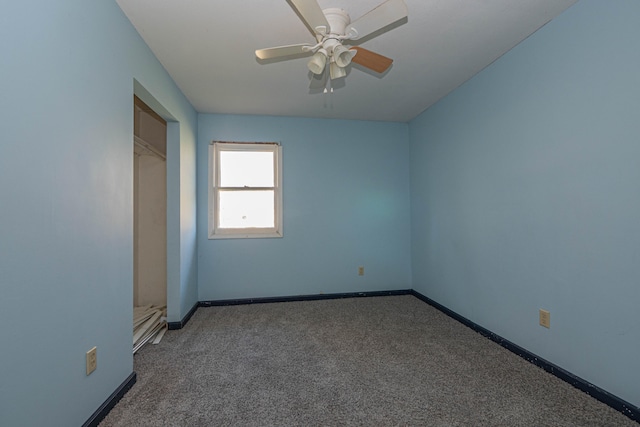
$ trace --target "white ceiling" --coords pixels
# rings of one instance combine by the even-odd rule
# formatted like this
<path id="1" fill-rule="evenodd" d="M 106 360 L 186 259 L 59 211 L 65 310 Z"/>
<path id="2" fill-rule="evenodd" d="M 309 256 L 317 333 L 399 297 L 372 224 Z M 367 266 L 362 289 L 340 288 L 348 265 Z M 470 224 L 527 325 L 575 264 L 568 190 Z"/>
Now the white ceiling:
<path id="1" fill-rule="evenodd" d="M 311 75 L 306 66 L 307 58 L 261 63 L 254 56 L 255 49 L 301 43 L 313 43 L 315 39 L 286 0 L 116 0 L 151 49 L 198 112 L 295 116 L 407 122 L 470 78 L 578 0 L 405 0 L 409 13 L 407 22 L 361 43 L 363 47 L 394 59 L 394 65 L 382 76 L 353 64 L 346 78 L 334 81 L 333 95 L 310 90 Z M 347 9 L 353 21 L 379 4 L 383 0 L 317 0 L 322 8 L 337 7 Z"/>

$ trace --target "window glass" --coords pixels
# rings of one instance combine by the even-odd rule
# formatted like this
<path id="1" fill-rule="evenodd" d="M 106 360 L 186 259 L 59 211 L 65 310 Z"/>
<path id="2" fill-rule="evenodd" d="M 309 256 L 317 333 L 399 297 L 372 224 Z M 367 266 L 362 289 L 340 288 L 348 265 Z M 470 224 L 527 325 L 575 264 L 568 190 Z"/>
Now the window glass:
<path id="1" fill-rule="evenodd" d="M 224 228 L 271 228 L 275 226 L 274 221 L 274 190 L 269 190 L 231 191 L 219 190 L 219 197 L 220 214 L 219 219 L 219 227 Z"/>
<path id="2" fill-rule="evenodd" d="M 245 151 L 220 151 L 220 187 L 274 187 L 274 171 L 273 152 Z"/>

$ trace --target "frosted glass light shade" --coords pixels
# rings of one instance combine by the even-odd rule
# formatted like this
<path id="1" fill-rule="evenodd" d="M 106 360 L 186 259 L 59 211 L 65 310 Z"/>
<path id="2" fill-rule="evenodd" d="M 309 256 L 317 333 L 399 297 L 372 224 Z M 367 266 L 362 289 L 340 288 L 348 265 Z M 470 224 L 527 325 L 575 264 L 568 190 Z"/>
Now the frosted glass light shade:
<path id="1" fill-rule="evenodd" d="M 334 48 L 333 53 L 333 57 L 335 62 L 338 66 L 343 68 L 349 65 L 352 59 L 355 55 L 355 51 L 350 51 L 344 45 L 339 45 Z"/>
<path id="2" fill-rule="evenodd" d="M 337 63 L 333 62 L 330 65 L 330 76 L 332 80 L 335 79 L 341 78 L 346 76 L 346 70 L 343 68 L 337 65 Z"/>
<path id="3" fill-rule="evenodd" d="M 309 70 L 313 73 L 317 75 L 321 74 L 325 68 L 327 58 L 326 51 L 321 50 L 316 52 L 308 62 L 307 66 Z"/>

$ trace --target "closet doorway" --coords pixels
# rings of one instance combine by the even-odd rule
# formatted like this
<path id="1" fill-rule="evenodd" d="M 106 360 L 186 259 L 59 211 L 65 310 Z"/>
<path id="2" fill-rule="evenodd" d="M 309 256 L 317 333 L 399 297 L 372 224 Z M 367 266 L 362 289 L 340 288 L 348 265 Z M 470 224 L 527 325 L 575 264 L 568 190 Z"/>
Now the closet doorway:
<path id="1" fill-rule="evenodd" d="M 167 291 L 167 213 L 166 155 L 167 125 L 165 120 L 134 95 L 134 231 L 134 262 L 133 295 L 134 307 L 142 307 L 151 305 L 158 308 L 162 307 L 166 317 Z"/>

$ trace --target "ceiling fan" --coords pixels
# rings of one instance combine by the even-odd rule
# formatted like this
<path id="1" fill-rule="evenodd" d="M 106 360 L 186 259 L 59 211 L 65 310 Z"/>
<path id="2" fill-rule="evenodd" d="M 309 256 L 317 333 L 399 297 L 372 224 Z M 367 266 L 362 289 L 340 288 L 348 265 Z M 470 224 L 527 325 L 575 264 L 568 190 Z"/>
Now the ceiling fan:
<path id="1" fill-rule="evenodd" d="M 307 65 L 310 71 L 317 76 L 325 73 L 328 67 L 331 80 L 347 76 L 346 67 L 352 62 L 379 73 L 384 73 L 391 65 L 394 60 L 355 45 L 353 42 L 368 36 L 407 17 L 407 7 L 403 0 L 387 0 L 352 23 L 346 10 L 338 8 L 321 9 L 317 0 L 288 0 L 295 8 L 302 18 L 314 33 L 317 43 L 312 45 L 307 43 L 260 49 L 255 51 L 256 57 L 263 60 L 282 58 L 307 54 L 312 55 Z"/>

